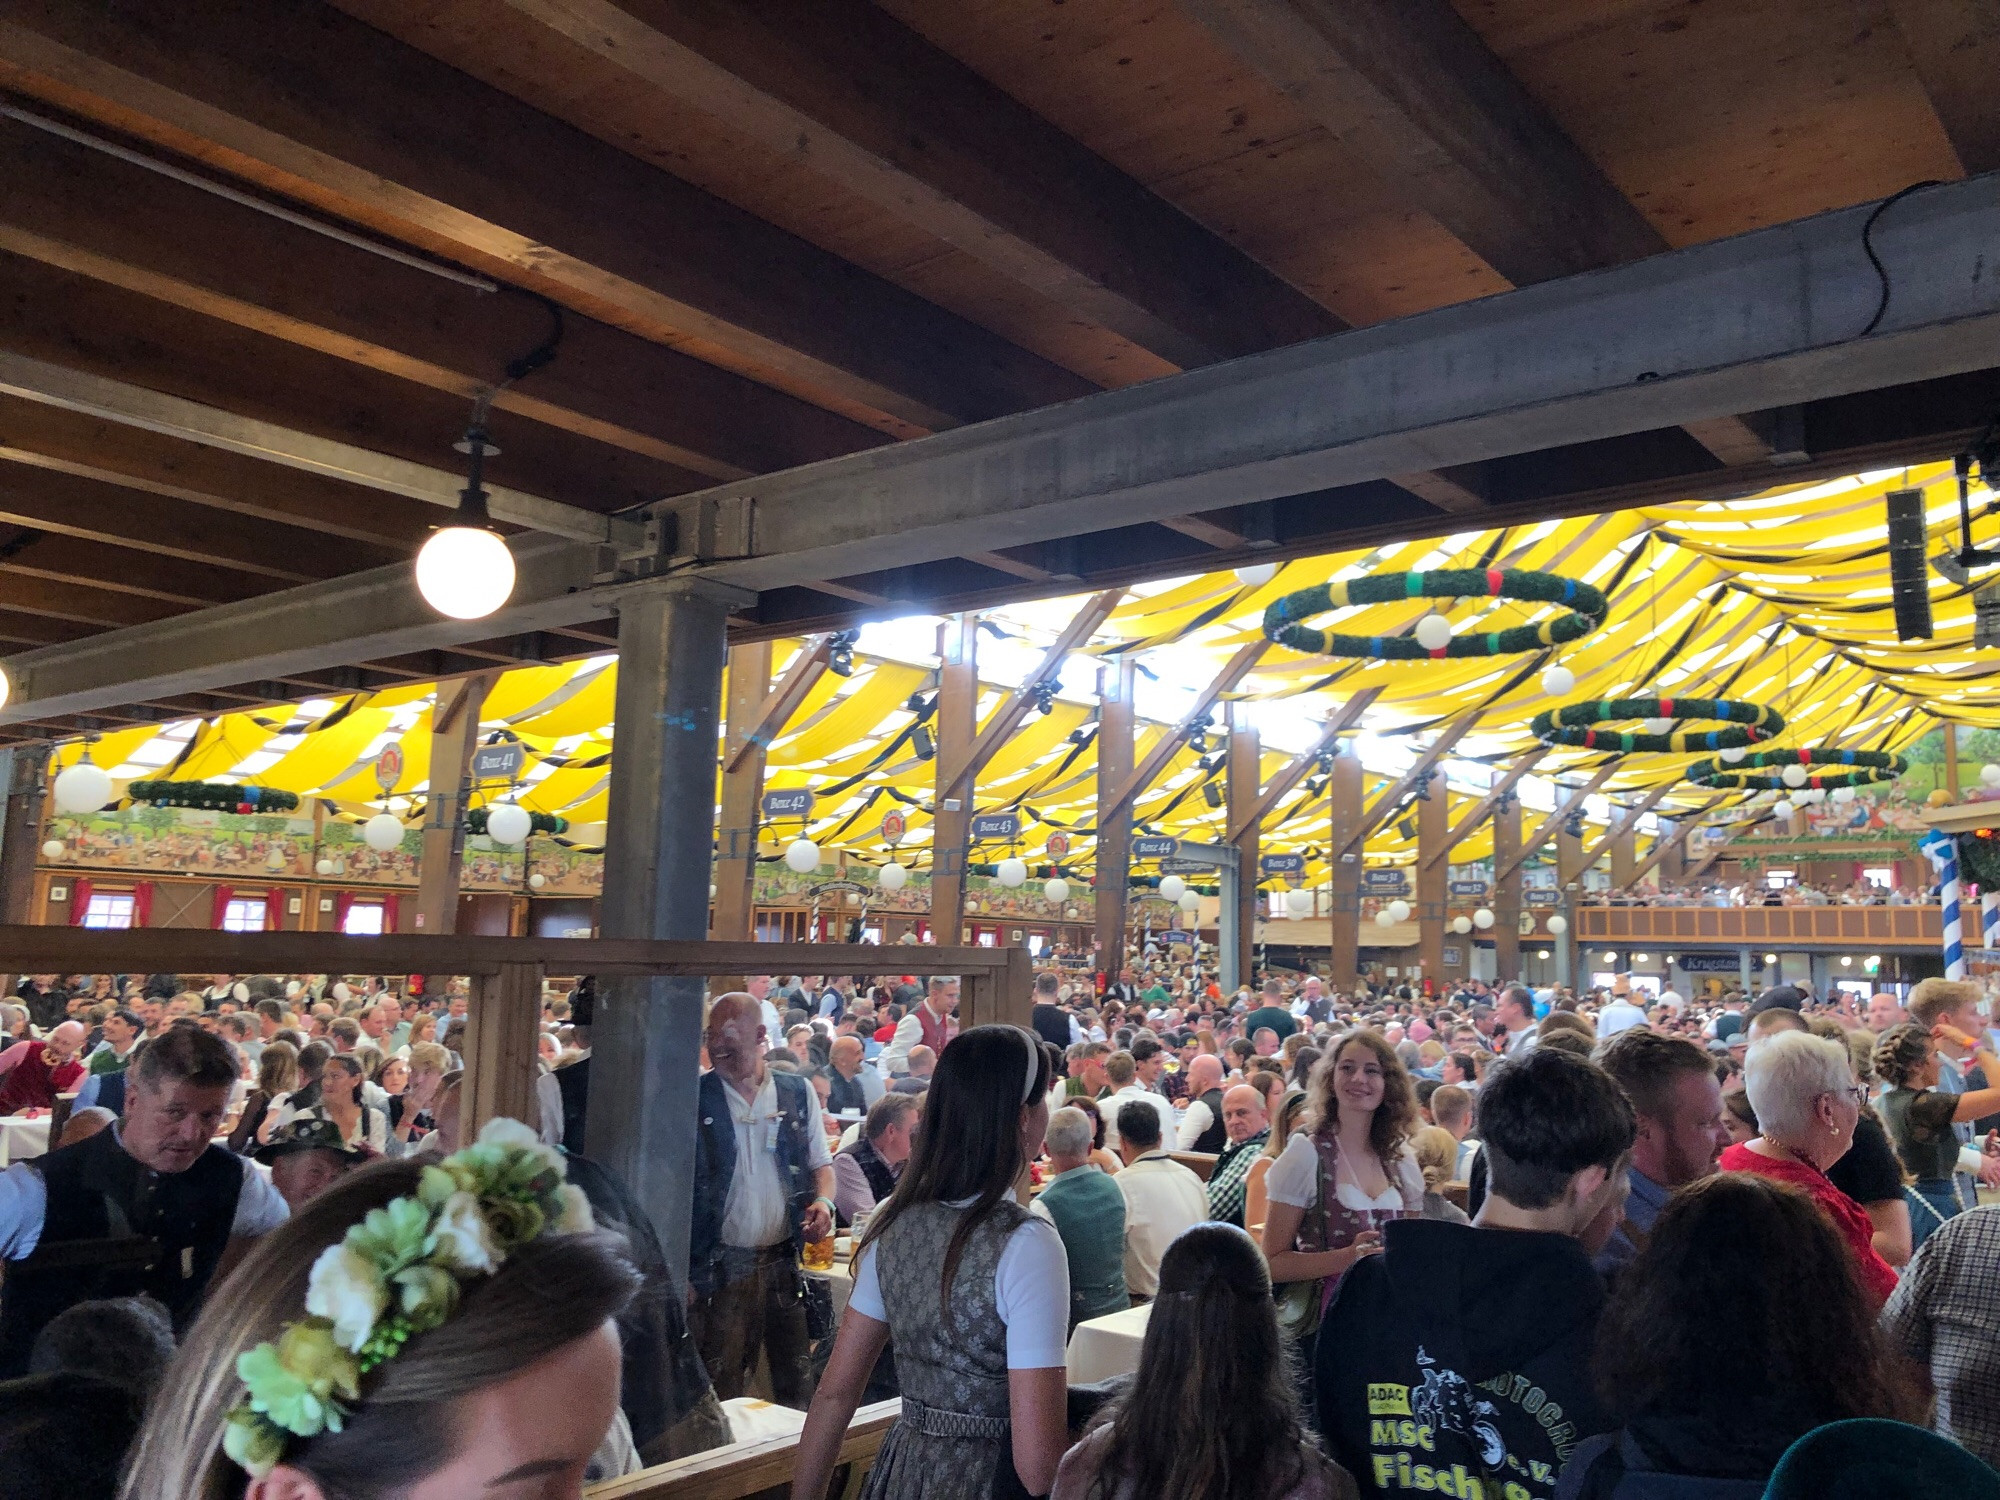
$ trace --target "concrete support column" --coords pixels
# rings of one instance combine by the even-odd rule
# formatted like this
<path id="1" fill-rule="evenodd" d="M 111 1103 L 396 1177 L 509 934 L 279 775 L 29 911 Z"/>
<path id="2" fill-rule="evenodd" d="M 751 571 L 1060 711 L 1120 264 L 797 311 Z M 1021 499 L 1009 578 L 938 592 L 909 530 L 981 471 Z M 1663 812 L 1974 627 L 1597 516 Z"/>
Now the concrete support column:
<path id="1" fill-rule="evenodd" d="M 1496 976 L 1502 983 L 1520 979 L 1523 974 L 1519 920 L 1523 907 L 1521 869 L 1517 866 L 1489 894 L 1496 921 L 1492 931 L 1495 943 Z M 1522 839 L 1522 812 L 1518 797 L 1511 792 L 1496 804 L 1493 814 L 1493 857 L 1496 870 L 1514 862 Z"/>
<path id="2" fill-rule="evenodd" d="M 713 938 L 718 941 L 750 941 L 754 936 L 754 875 L 766 754 L 760 744 L 749 751 L 736 770 L 724 772 L 715 862 Z M 771 642 L 757 642 L 732 647 L 728 654 L 727 746 L 736 747 L 751 730 L 769 690 L 773 656 Z"/>
<path id="3" fill-rule="evenodd" d="M 1356 847 L 1345 861 L 1335 853 L 1330 871 L 1330 984 L 1336 989 L 1352 988 L 1358 977 L 1358 954 L 1360 931 L 1360 888 L 1366 847 Z M 1359 758 L 1350 751 L 1334 758 L 1327 782 L 1330 805 L 1330 851 L 1340 851 L 1352 840 L 1362 825 L 1364 782 L 1363 768 Z"/>
<path id="4" fill-rule="evenodd" d="M 1261 791 L 1261 743 L 1258 731 L 1245 721 L 1247 713 L 1233 703 L 1224 705 L 1229 729 L 1229 748 L 1226 766 L 1226 819 L 1232 826 L 1250 811 Z M 1240 983 L 1251 984 L 1254 980 L 1255 924 L 1259 914 L 1259 862 L 1261 851 L 1261 829 L 1252 821 L 1237 841 L 1239 860 L 1236 888 L 1236 971 Z"/>
<path id="5" fill-rule="evenodd" d="M 1097 967 L 1112 983 L 1124 964 L 1132 821 L 1130 802 L 1113 819 L 1098 819 L 1095 890 Z M 1100 671 L 1097 793 L 1098 807 L 1103 807 L 1134 770 L 1134 691 L 1137 663 L 1127 654 Z"/>
<path id="6" fill-rule="evenodd" d="M 1443 847 L 1449 834 L 1449 804 L 1444 775 L 1441 768 L 1423 789 L 1428 795 L 1417 800 L 1418 852 L 1415 900 L 1419 926 L 1419 960 L 1424 978 L 1441 994 L 1452 977 L 1463 977 L 1464 965 L 1448 977 L 1444 967 L 1449 867 L 1445 858 L 1430 862 L 1429 856 Z"/>
<path id="7" fill-rule="evenodd" d="M 968 765 L 977 735 L 979 689 L 977 665 L 977 615 L 962 614 L 947 620 L 942 629 L 940 683 L 933 725 L 937 753 L 933 764 L 936 770 L 931 912 L 934 938 L 939 945 L 952 946 L 962 942 L 970 822 L 976 798 L 976 778 L 967 778 L 954 798 L 945 794 Z"/>
<path id="8" fill-rule="evenodd" d="M 700 580 L 665 582 L 624 596 L 619 612 L 616 741 L 609 800 L 601 926 L 605 938 L 701 940 L 706 936 L 727 615 L 750 596 Z M 589 1155 L 619 1174 L 649 1213 L 671 1266 L 686 1270 L 704 981 L 698 977 L 622 979 L 599 987 L 586 1131 Z"/>
<path id="9" fill-rule="evenodd" d="M 439 684 L 431 713 L 431 746 L 428 789 L 421 835 L 421 858 L 414 930 L 427 935 L 448 935 L 454 931 L 459 900 L 472 755 L 477 745 L 480 714 L 492 677 L 483 674 Z"/>

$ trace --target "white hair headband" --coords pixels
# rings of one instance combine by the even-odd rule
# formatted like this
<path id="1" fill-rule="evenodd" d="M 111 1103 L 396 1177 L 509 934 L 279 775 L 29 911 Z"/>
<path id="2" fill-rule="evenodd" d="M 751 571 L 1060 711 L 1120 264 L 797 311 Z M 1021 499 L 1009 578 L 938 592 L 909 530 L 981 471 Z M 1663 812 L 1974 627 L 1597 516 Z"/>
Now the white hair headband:
<path id="1" fill-rule="evenodd" d="M 1015 1028 L 1022 1037 L 1028 1048 L 1026 1073 L 1021 1101 L 1024 1106 L 1032 1098 L 1039 1075 L 1041 1063 L 1041 1044 L 1034 1034 L 1020 1028 Z"/>

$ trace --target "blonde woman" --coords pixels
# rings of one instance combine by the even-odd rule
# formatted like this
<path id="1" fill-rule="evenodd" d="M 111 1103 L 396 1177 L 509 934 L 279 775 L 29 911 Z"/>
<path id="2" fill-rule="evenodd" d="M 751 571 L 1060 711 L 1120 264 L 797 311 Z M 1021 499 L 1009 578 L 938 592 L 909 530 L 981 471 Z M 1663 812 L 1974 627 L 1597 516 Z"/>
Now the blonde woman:
<path id="1" fill-rule="evenodd" d="M 1283 1152 L 1305 1109 L 1306 1096 L 1303 1091 L 1292 1091 L 1281 1098 L 1266 1112 L 1270 1121 L 1270 1137 L 1259 1158 L 1250 1165 L 1245 1187 L 1245 1227 L 1252 1237 L 1261 1243 L 1268 1210 L 1268 1198 L 1265 1188 L 1265 1180 L 1271 1165 Z"/>

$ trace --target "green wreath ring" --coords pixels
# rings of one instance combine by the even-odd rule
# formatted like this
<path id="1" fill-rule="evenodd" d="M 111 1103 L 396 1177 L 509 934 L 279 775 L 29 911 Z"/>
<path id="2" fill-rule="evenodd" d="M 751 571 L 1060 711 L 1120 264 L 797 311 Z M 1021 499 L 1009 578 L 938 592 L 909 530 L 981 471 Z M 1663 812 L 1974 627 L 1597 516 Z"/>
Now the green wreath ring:
<path id="1" fill-rule="evenodd" d="M 1630 699 L 1578 701 L 1539 713 L 1530 728 L 1542 744 L 1631 752 L 1682 753 L 1742 748 L 1783 732 L 1784 719 L 1774 709 L 1740 700 L 1654 697 Z M 1735 727 L 1706 731 L 1675 730 L 1668 732 L 1602 731 L 1592 726 L 1606 723 L 1649 719 L 1721 720 Z"/>
<path id="2" fill-rule="evenodd" d="M 299 806 L 299 797 L 291 792 L 271 788 L 200 781 L 136 780 L 127 785 L 127 795 L 132 801 L 161 806 L 246 814 L 293 811 Z"/>
<path id="3" fill-rule="evenodd" d="M 536 811 L 529 811 L 531 832 L 536 834 L 559 835 L 568 831 L 568 821 L 560 816 Z M 465 815 L 465 826 L 468 832 L 475 835 L 485 835 L 488 831 L 489 808 L 483 806 L 471 809 Z"/>
<path id="4" fill-rule="evenodd" d="M 1285 595 L 1266 608 L 1263 629 L 1267 638 L 1304 654 L 1404 660 L 1497 656 L 1530 652 L 1580 639 L 1600 626 L 1609 606 L 1602 592 L 1590 584 L 1549 573 L 1528 570 L 1466 569 L 1425 572 L 1395 572 L 1334 581 Z M 1453 637 L 1443 648 L 1426 648 L 1412 636 L 1361 636 L 1330 633 L 1298 623 L 1313 616 L 1344 607 L 1422 598 L 1455 599 L 1485 597 L 1567 605 L 1574 611 L 1537 624 Z"/>
<path id="5" fill-rule="evenodd" d="M 1687 781 L 1711 789 L 1793 791 L 1778 774 L 1760 774 L 1761 768 L 1780 768 L 1793 764 L 1837 767 L 1833 772 L 1810 774 L 1804 787 L 1822 789 L 1859 786 L 1894 781 L 1909 769 L 1904 756 L 1885 752 L 1803 748 L 1759 751 L 1745 757 L 1742 768 L 1723 767 L 1708 758 L 1694 762 L 1686 772 Z"/>

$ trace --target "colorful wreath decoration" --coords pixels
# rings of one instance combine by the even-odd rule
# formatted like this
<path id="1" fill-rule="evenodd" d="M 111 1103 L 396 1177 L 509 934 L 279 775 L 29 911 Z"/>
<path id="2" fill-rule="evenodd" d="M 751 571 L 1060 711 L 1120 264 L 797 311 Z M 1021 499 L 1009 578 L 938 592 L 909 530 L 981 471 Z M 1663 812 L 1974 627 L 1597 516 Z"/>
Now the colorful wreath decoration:
<path id="1" fill-rule="evenodd" d="M 236 784 L 162 780 L 137 780 L 128 784 L 127 795 L 134 801 L 159 806 L 248 814 L 293 811 L 299 806 L 300 797 L 288 791 Z"/>
<path id="2" fill-rule="evenodd" d="M 529 810 L 531 832 L 535 834 L 558 835 L 567 832 L 569 825 L 567 820 L 560 816 Z M 471 809 L 466 813 L 465 824 L 468 832 L 475 835 L 485 835 L 488 831 L 489 809 L 483 806 Z"/>
<path id="3" fill-rule="evenodd" d="M 1783 732 L 1785 722 L 1775 709 L 1741 700 L 1654 697 L 1574 702 L 1537 714 L 1530 727 L 1540 743 L 1621 752 L 1683 753 L 1743 748 Z M 1723 721 L 1736 727 L 1707 731 L 1674 730 L 1667 733 L 1601 730 L 1593 726 L 1609 723 L 1654 719 Z"/>
<path id="4" fill-rule="evenodd" d="M 1266 609 L 1263 628 L 1266 638 L 1305 654 L 1403 660 L 1496 656 L 1536 651 L 1582 638 L 1599 627 L 1609 607 L 1603 593 L 1590 584 L 1553 574 L 1531 570 L 1465 569 L 1375 574 L 1349 580 L 1337 580 L 1282 596 Z M 1422 598 L 1458 599 L 1483 597 L 1570 606 L 1573 612 L 1536 624 L 1452 637 L 1447 644 L 1433 650 L 1411 636 L 1362 636 L 1331 633 L 1298 623 L 1313 616 L 1344 607 Z"/>
<path id="5" fill-rule="evenodd" d="M 1908 770 L 1908 761 L 1900 754 L 1872 751 L 1800 748 L 1764 750 L 1747 755 L 1740 767 L 1726 767 L 1706 758 L 1693 763 L 1686 772 L 1687 781 L 1711 789 L 1795 791 L 1782 779 L 1781 768 L 1790 765 L 1839 767 L 1834 772 L 1809 774 L 1804 788 L 1833 789 L 1894 781 Z M 1772 774 L 1763 774 L 1764 768 L 1773 768 Z"/>

